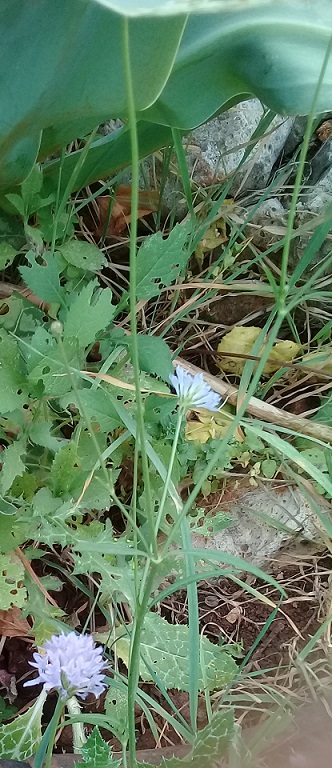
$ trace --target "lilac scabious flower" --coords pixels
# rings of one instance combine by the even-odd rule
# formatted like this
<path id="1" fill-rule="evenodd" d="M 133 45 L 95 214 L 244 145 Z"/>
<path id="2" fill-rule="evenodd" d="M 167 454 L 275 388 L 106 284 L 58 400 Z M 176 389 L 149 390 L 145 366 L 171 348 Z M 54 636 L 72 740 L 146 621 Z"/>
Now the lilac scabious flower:
<path id="1" fill-rule="evenodd" d="M 213 411 L 217 411 L 221 403 L 221 397 L 215 393 L 209 385 L 204 382 L 203 373 L 192 375 L 180 366 L 176 366 L 175 374 L 171 374 L 169 378 L 179 398 L 180 405 L 187 409 L 196 408 L 204 408 Z"/>
<path id="2" fill-rule="evenodd" d="M 46 691 L 53 689 L 57 690 L 61 698 L 65 700 L 73 696 L 78 695 L 85 699 L 91 693 L 98 697 L 106 687 L 104 671 L 106 664 L 102 658 L 102 646 L 96 646 L 91 635 L 77 635 L 74 631 L 67 634 L 53 635 L 50 640 L 46 641 L 42 653 L 33 653 L 34 662 L 30 662 L 31 666 L 35 667 L 39 673 L 37 677 L 25 683 L 25 686 L 35 685 L 42 682 Z"/>

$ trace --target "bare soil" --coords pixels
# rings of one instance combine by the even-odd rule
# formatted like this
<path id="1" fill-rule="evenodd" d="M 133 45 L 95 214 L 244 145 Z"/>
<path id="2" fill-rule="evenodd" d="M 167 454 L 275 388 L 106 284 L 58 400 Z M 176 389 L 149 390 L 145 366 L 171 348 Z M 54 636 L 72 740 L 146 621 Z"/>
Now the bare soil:
<path id="1" fill-rule="evenodd" d="M 260 633 L 271 615 L 272 608 L 264 602 L 265 597 L 277 603 L 278 599 L 277 590 L 270 586 L 251 581 L 247 584 L 259 591 L 262 597 L 258 599 L 228 579 L 223 579 L 202 583 L 198 588 L 199 598 L 200 629 L 212 643 L 238 643 L 242 648 L 241 663 L 245 655 L 256 645 L 246 665 L 246 673 L 257 673 L 258 685 L 279 685 L 283 692 L 288 686 L 299 700 L 305 700 L 307 688 L 306 682 L 296 663 L 297 654 L 315 633 L 324 617 L 324 607 L 329 595 L 329 584 L 332 571 L 331 559 L 327 556 L 301 555 L 284 556 L 274 569 L 274 575 L 287 591 L 287 597 L 283 601 L 275 618 L 262 638 L 257 642 Z M 13 637 L 5 639 L 0 656 L 0 693 L 22 712 L 39 692 L 39 688 L 24 688 L 23 684 L 32 671 L 29 665 L 34 650 L 28 638 Z M 75 617 L 75 623 L 78 630 L 83 626 L 87 609 L 83 601 L 84 596 L 67 583 L 60 594 L 54 593 L 59 604 Z M 186 592 L 179 592 L 162 602 L 161 613 L 171 623 L 187 623 Z M 141 711 L 137 710 L 137 748 L 147 749 L 156 747 L 155 739 Z M 181 738 L 160 716 L 154 715 L 159 735 L 158 748 L 181 743 Z M 171 698 L 186 720 L 189 721 L 188 695 L 180 691 L 170 691 Z M 71 728 L 62 728 L 57 744 L 57 751 L 63 753 L 72 751 Z M 165 708 L 170 708 L 154 685 L 145 684 L 146 691 Z M 103 712 L 103 700 L 96 703 L 93 698 L 83 703 L 84 710 L 90 712 Z M 45 709 L 45 725 L 51 716 L 55 705 L 55 697 L 49 695 Z M 321 647 L 316 655 L 309 657 L 325 670 Z M 205 706 L 203 698 L 199 709 L 200 727 L 205 725 Z M 248 721 L 252 725 L 253 718 L 248 705 Z M 111 742 L 116 750 L 119 746 L 114 738 Z M 104 732 L 104 737 L 109 740 L 109 733 Z M 256 713 L 254 720 L 261 717 Z"/>

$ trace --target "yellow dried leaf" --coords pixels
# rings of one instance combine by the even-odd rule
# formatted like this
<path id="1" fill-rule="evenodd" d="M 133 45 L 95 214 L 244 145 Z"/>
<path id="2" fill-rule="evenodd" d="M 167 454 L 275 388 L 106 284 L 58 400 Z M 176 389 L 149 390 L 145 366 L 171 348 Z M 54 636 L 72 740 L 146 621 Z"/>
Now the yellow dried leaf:
<path id="1" fill-rule="evenodd" d="M 246 356 L 250 355 L 252 348 L 262 329 L 254 327 L 235 326 L 231 331 L 224 336 L 218 347 L 218 351 L 221 355 L 216 361 L 217 365 L 222 371 L 236 375 L 241 375 L 246 361 Z M 231 357 L 232 353 L 245 356 L 243 358 L 239 357 Z"/>
<path id="2" fill-rule="evenodd" d="M 292 362 L 298 355 L 301 349 L 301 345 L 289 340 L 285 340 L 278 343 L 274 346 L 269 355 L 268 361 L 264 368 L 264 375 L 269 374 L 278 370 L 285 363 Z"/>
<path id="3" fill-rule="evenodd" d="M 221 355 L 215 362 L 223 372 L 231 373 L 238 376 L 241 375 L 247 358 L 252 354 L 252 349 L 262 329 L 255 327 L 241 327 L 235 326 L 231 331 L 224 336 L 218 347 L 218 351 Z M 289 340 L 276 343 L 270 353 L 268 361 L 264 368 L 264 375 L 268 375 L 278 370 L 285 363 L 292 362 L 298 355 L 301 349 L 301 345 Z M 264 346 L 263 344 L 257 357 L 261 357 L 264 352 Z M 244 357 L 232 357 L 232 354 L 242 355 Z"/>
<path id="4" fill-rule="evenodd" d="M 205 409 L 198 409 L 193 412 L 197 419 L 189 419 L 185 427 L 185 436 L 187 440 L 195 440 L 201 443 L 205 443 L 210 439 L 222 439 L 225 435 L 229 428 L 230 422 L 233 418 L 232 414 L 225 410 L 213 413 Z M 244 436 L 240 426 L 234 430 L 234 439 L 239 442 L 243 442 Z"/>
<path id="5" fill-rule="evenodd" d="M 204 236 L 198 245 L 196 249 L 195 254 L 198 259 L 202 259 L 205 253 L 207 253 L 213 250 L 218 246 L 222 244 L 227 241 L 226 226 L 224 219 L 220 219 L 209 227 Z"/>

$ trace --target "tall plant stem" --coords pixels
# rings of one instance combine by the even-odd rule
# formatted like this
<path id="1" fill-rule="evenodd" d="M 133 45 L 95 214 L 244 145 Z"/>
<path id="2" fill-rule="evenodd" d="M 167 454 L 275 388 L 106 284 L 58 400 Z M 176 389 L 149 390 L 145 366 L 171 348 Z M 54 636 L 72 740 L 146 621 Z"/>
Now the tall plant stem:
<path id="1" fill-rule="evenodd" d="M 131 347 L 137 410 L 137 433 L 138 445 L 141 455 L 143 476 L 146 501 L 146 514 L 149 527 L 152 553 L 157 562 L 158 556 L 157 539 L 155 535 L 154 516 L 150 484 L 148 460 L 145 443 L 144 415 L 140 384 L 140 372 L 137 335 L 136 303 L 137 247 L 138 185 L 139 177 L 139 153 L 133 85 L 130 56 L 129 22 L 126 17 L 122 23 L 123 35 L 122 46 L 126 86 L 128 122 L 130 131 L 132 170 L 130 249 L 129 263 L 130 267 L 130 278 L 129 293 L 130 307 Z M 141 636 L 145 617 L 148 607 L 150 595 L 156 572 L 156 564 L 152 564 L 146 579 L 144 592 L 141 601 L 137 593 L 133 630 L 131 638 L 128 678 L 128 724 L 129 746 L 129 760 L 130 768 L 134 768 L 137 764 L 136 757 L 135 719 L 135 701 L 139 680 Z"/>
<path id="2" fill-rule="evenodd" d="M 52 763 L 53 749 L 55 741 L 56 732 L 64 705 L 64 703 L 59 696 L 57 702 L 53 716 L 50 724 L 49 735 L 49 740 L 46 758 L 45 763 L 45 768 L 51 768 Z"/>
<path id="3" fill-rule="evenodd" d="M 158 567 L 158 563 L 152 563 L 146 580 L 144 592 L 141 603 L 136 606 L 136 611 L 131 638 L 131 642 L 128 677 L 128 729 L 129 751 L 129 764 L 130 768 L 136 768 L 137 764 L 136 755 L 135 712 L 135 703 L 139 679 L 140 665 L 140 650 L 142 630 L 144 625 L 144 620 L 148 609 L 151 592 Z"/>
<path id="4" fill-rule="evenodd" d="M 153 555 L 157 559 L 157 543 L 154 534 L 154 514 L 150 484 L 148 459 L 145 446 L 144 412 L 140 386 L 140 370 L 137 338 L 136 299 L 137 250 L 138 189 L 139 177 L 139 153 L 134 96 L 130 57 L 129 22 L 126 17 L 123 21 L 123 54 L 126 85 L 128 120 L 130 132 L 132 169 L 131 214 L 130 237 L 130 256 L 129 260 L 130 270 L 130 281 L 129 290 L 130 308 L 131 346 L 137 410 L 137 432 L 142 463 L 142 467 L 147 507 L 146 512 L 151 534 L 151 546 Z"/>
<path id="5" fill-rule="evenodd" d="M 169 486 L 171 479 L 176 453 L 181 427 L 185 413 L 180 406 L 178 413 L 178 417 L 175 432 L 174 438 L 171 451 L 171 455 L 169 461 L 167 473 L 164 484 L 162 495 L 159 506 L 157 518 L 155 526 L 155 534 L 157 538 L 159 528 L 162 520 L 165 504 L 167 497 Z"/>

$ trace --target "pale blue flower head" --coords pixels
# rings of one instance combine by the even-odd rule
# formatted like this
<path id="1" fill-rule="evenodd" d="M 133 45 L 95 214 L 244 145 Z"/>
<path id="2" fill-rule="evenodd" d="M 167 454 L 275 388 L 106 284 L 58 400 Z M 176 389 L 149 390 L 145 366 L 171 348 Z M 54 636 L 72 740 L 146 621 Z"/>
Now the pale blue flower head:
<path id="1" fill-rule="evenodd" d="M 97 697 L 103 692 L 106 686 L 104 670 L 107 665 L 102 659 L 102 646 L 96 646 L 91 635 L 79 635 L 74 632 L 67 634 L 53 635 L 44 645 L 42 653 L 33 653 L 34 662 L 30 662 L 31 666 L 36 667 L 39 676 L 25 683 L 25 686 L 43 683 L 45 691 L 56 689 L 62 699 L 66 700 L 72 696 L 77 695 L 84 699 L 91 693 Z"/>
<path id="2" fill-rule="evenodd" d="M 180 405 L 187 409 L 203 408 L 212 411 L 217 411 L 221 403 L 221 397 L 213 391 L 209 385 L 204 382 L 203 373 L 193 375 L 180 366 L 176 366 L 175 373 L 170 375 L 170 381 L 178 396 Z"/>

